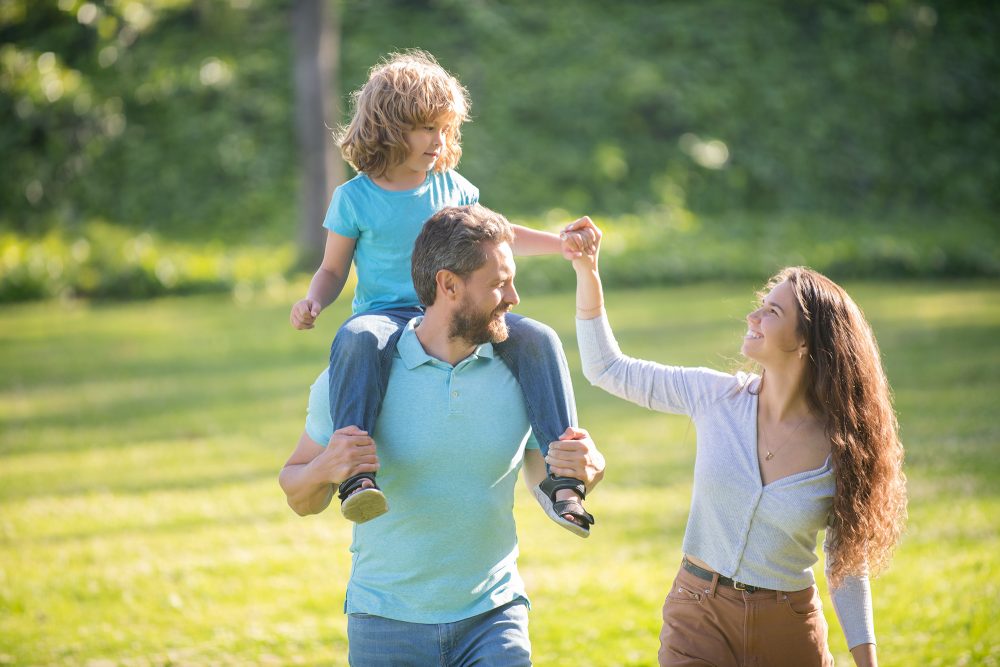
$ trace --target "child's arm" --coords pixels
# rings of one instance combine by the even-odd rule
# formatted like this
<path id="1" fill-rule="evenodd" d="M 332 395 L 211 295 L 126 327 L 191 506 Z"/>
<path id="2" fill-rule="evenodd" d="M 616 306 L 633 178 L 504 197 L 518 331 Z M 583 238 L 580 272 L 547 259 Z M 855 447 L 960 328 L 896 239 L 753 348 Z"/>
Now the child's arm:
<path id="1" fill-rule="evenodd" d="M 515 235 L 515 239 L 512 247 L 514 254 L 519 256 L 549 254 L 561 254 L 570 261 L 584 253 L 593 253 L 593 245 L 597 238 L 594 224 L 588 217 L 584 216 L 565 227 L 560 235 L 537 230 L 517 225 L 512 225 Z"/>
<path id="2" fill-rule="evenodd" d="M 355 249 L 356 240 L 333 232 L 328 232 L 324 255 L 321 265 L 312 278 L 306 297 L 294 304 L 290 316 L 291 325 L 297 329 L 308 329 L 313 328 L 315 320 L 323 309 L 329 305 L 340 295 L 348 276 Z"/>

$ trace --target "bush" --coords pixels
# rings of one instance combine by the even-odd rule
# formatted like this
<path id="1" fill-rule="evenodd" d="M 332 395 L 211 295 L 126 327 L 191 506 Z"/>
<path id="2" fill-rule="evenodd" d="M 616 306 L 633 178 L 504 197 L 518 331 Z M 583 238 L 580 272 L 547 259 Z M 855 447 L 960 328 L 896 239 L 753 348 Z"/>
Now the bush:
<path id="1" fill-rule="evenodd" d="M 877 278 L 1000 277 L 1000 230 L 986 220 L 968 220 L 946 227 L 931 219 L 855 220 L 827 217 L 742 215 L 723 217 L 701 217 L 679 208 L 595 220 L 605 233 L 600 268 L 609 286 L 643 286 L 727 279 L 763 280 L 784 266 L 805 264 L 838 280 Z M 0 233 L 0 303 L 56 297 L 141 298 L 170 294 L 233 290 L 238 298 L 255 290 L 283 287 L 295 263 L 292 244 L 273 246 L 225 246 L 220 243 L 192 244 L 169 242 L 149 232 L 137 233 L 103 223 L 90 223 L 80 235 L 51 233 L 38 239 Z M 559 257 L 519 258 L 518 287 L 533 293 L 572 289 L 575 278 L 567 263 Z M 534 229 L 554 229 L 572 219 L 565 211 L 553 210 L 544 218 L 515 220 Z"/>
<path id="2" fill-rule="evenodd" d="M 9 233 L 0 234 L 0 303 L 55 297 L 140 298 L 169 294 L 237 290 L 281 283 L 294 258 L 293 246 L 266 247 L 248 246 L 228 248 L 219 243 L 191 244 L 168 242 L 148 232 L 137 233 L 104 223 L 92 223 L 85 226 L 80 234 L 71 235 L 53 232 L 39 238 L 24 237 Z"/>
<path id="3" fill-rule="evenodd" d="M 891 211 L 991 214 L 1000 207 L 1000 127 L 997 122 L 1000 2 L 947 3 L 926 0 L 794 2 L 691 1 L 661 2 L 464 2 L 449 0 L 375 2 L 337 1 L 341 31 L 339 89 L 341 105 L 388 49 L 426 47 L 459 76 L 471 92 L 473 121 L 465 126 L 461 172 L 481 189 L 485 203 L 508 214 L 538 215 L 554 205 L 578 212 L 633 213 L 678 200 L 702 215 L 725 215 L 733 211 L 825 212 L 848 217 Z M 71 229 L 92 217 L 188 242 L 213 237 L 239 242 L 285 242 L 295 212 L 299 168 L 294 130 L 292 45 L 289 36 L 290 2 L 4 0 L 0 9 L 0 228 L 35 234 L 54 228 Z M 330 128 L 347 119 L 330 117 Z"/>
<path id="4" fill-rule="evenodd" d="M 685 211 L 660 210 L 641 216 L 625 216 L 595 220 L 605 233 L 600 268 L 607 283 L 617 286 L 640 286 L 722 279 L 753 279 L 761 281 L 787 265 L 807 265 L 837 280 L 875 278 L 1000 277 L 1000 230 L 985 220 L 968 220 L 945 226 L 933 219 L 851 220 L 830 217 L 742 215 L 719 217 L 699 217 Z M 520 261 L 517 281 L 521 290 L 542 291 L 572 288 L 575 278 L 562 259 L 547 257 Z M 555 211 L 544 219 L 518 221 L 530 227 L 547 228 L 571 218 L 566 212 Z"/>

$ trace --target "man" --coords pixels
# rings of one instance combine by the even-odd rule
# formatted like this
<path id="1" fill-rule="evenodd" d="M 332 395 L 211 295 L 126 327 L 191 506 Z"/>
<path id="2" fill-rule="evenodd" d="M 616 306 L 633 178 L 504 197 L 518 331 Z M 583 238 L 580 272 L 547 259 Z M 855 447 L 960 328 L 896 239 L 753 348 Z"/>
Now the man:
<path id="1" fill-rule="evenodd" d="M 301 515 L 323 512 L 340 482 L 358 473 L 378 471 L 381 486 L 393 501 L 392 512 L 355 527 L 352 570 L 347 590 L 349 660 L 352 665 L 530 665 L 526 593 L 516 565 L 518 550 L 512 509 L 515 481 L 523 461 L 528 488 L 534 488 L 547 474 L 537 446 L 529 444 L 530 429 L 523 394 L 508 367 L 494 354 L 493 345 L 508 337 L 504 315 L 520 301 L 514 287 L 513 234 L 506 218 L 480 205 L 444 209 L 427 221 L 413 249 L 413 282 L 426 307 L 424 316 L 412 319 L 399 337 L 380 416 L 372 435 L 350 427 L 331 432 L 325 371 L 312 387 L 305 431 L 279 477 L 290 506 Z M 568 429 L 562 440 L 551 444 L 548 459 L 553 474 L 575 477 L 591 488 L 603 477 L 604 461 L 584 430 Z"/>

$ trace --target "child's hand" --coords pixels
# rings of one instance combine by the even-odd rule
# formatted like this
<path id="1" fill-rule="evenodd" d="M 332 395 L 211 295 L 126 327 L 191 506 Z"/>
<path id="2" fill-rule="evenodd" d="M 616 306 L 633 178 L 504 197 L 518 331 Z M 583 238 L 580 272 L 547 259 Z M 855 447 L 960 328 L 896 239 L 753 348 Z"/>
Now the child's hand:
<path id="1" fill-rule="evenodd" d="M 587 255 L 596 255 L 602 234 L 600 229 L 595 225 L 589 217 L 585 216 L 566 226 L 560 235 L 561 243 L 561 250 L 564 258 L 571 261 Z"/>
<path id="2" fill-rule="evenodd" d="M 314 327 L 314 323 L 322 309 L 321 305 L 313 299 L 305 298 L 294 304 L 290 316 L 290 321 L 292 326 L 296 329 L 310 329 Z"/>

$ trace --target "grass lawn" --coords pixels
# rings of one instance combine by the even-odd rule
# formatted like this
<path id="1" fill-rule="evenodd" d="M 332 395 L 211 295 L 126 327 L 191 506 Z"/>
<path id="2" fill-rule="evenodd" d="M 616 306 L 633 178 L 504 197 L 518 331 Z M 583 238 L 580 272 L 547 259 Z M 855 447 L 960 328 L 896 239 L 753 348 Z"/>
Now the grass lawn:
<path id="1" fill-rule="evenodd" d="M 346 312 L 334 307 L 313 332 L 295 332 L 286 324 L 290 297 L 237 304 L 227 297 L 193 297 L 110 305 L 45 303 L 0 308 L 0 665 L 66 665 L 347 664 L 342 604 L 349 567 L 350 528 L 335 511 L 300 519 L 287 508 L 275 477 L 301 432 L 308 387 L 325 362 L 327 344 Z M 1000 283 L 962 283 L 865 283 L 848 286 L 874 323 L 896 396 L 905 441 L 911 503 L 909 527 L 891 569 L 873 583 L 881 665 L 1000 665 L 1000 323 Z M 551 322 L 562 333 L 575 374 L 581 418 L 609 459 L 608 478 L 587 504 L 600 519 L 591 540 L 581 541 L 547 521 L 521 486 L 516 507 L 521 539 L 521 568 L 533 600 L 531 627 L 536 664 L 574 666 L 655 665 L 660 605 L 678 564 L 689 499 L 695 436 L 686 419 L 644 411 L 588 386 L 577 371 L 572 295 L 523 296 L 519 311 Z M 667 362 L 733 368 L 754 284 L 737 283 L 610 293 L 610 315 L 626 353 Z M 840 665 L 851 661 L 827 598 L 832 644 Z"/>

